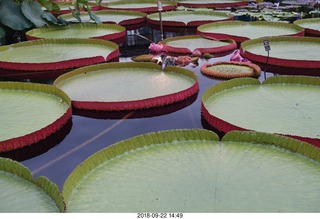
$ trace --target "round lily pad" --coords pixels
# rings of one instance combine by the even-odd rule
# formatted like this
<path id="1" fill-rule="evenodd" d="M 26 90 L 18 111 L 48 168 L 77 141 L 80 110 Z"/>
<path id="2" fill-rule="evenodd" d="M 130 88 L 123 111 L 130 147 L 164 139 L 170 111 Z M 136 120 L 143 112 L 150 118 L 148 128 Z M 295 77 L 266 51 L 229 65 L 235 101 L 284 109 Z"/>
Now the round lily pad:
<path id="1" fill-rule="evenodd" d="M 7 77 L 30 78 L 28 77 L 53 78 L 71 69 L 93 64 L 114 60 L 119 58 L 119 46 L 112 42 L 104 40 L 94 39 L 77 39 L 72 38 L 68 39 L 43 39 L 32 41 L 28 41 L 4 46 L 0 46 L 0 76 Z"/>
<path id="2" fill-rule="evenodd" d="M 177 2 L 178 6 L 181 6 L 193 8 L 217 8 L 236 7 L 248 5 L 248 1 L 242 0 L 178 0 Z"/>
<path id="3" fill-rule="evenodd" d="M 158 10 L 157 0 L 138 0 L 140 1 L 132 0 L 119 0 L 121 1 L 110 2 L 107 4 L 101 4 L 102 9 L 123 10 L 138 11 L 149 14 L 152 13 L 157 12 Z M 176 7 L 176 3 L 173 1 L 161 1 L 163 11 L 167 11 L 174 10 Z"/>
<path id="4" fill-rule="evenodd" d="M 0 128 L 0 152 L 6 152 L 25 147 L 44 139 L 57 131 L 71 119 L 72 111 L 70 98 L 62 91 L 51 85 L 38 84 L 34 83 L 10 82 L 0 82 L 0 103 L 1 101 L 0 110 L 1 119 Z"/>
<path id="5" fill-rule="evenodd" d="M 57 213 L 65 211 L 65 204 L 61 194 L 57 186 L 44 177 L 40 177 L 35 180 L 33 179 L 32 174 L 29 169 L 17 162 L 7 158 L 0 158 L 0 197 L 1 201 L 0 208 L 0 213 Z"/>
<path id="6" fill-rule="evenodd" d="M 121 43 L 125 41 L 126 32 L 125 28 L 119 25 L 115 24 L 100 24 L 82 23 L 80 24 L 72 24 L 64 26 L 54 26 L 38 28 L 33 29 L 27 32 L 26 36 L 28 40 L 47 39 L 57 39 L 70 38 L 74 38 L 89 39 L 87 38 L 98 39 L 109 40 L 117 43 Z"/>
<path id="7" fill-rule="evenodd" d="M 211 64 L 206 64 L 201 67 L 201 73 L 202 73 L 208 76 L 213 76 L 213 77 L 229 79 L 233 78 L 244 77 L 259 77 L 261 72 L 261 68 L 257 65 L 251 63 L 230 61 L 230 62 L 225 61 L 221 61 Z"/>
<path id="8" fill-rule="evenodd" d="M 63 14 L 67 14 L 73 12 L 71 11 L 75 10 L 75 3 L 73 1 L 57 0 L 57 2 L 56 2 L 58 5 L 60 10 L 58 12 L 52 11 L 50 12 L 57 17 Z M 88 6 L 90 6 L 91 10 L 95 12 L 101 9 L 100 5 L 95 1 L 93 2 L 88 2 Z M 84 11 L 84 8 L 81 8 L 81 11 Z M 81 6 L 81 3 L 80 4 Z"/>
<path id="9" fill-rule="evenodd" d="M 99 18 L 102 23 L 112 23 L 117 24 L 123 26 L 128 30 L 133 29 L 137 29 L 141 27 L 145 26 L 146 18 L 147 14 L 142 12 L 137 11 L 121 10 L 101 10 L 93 12 L 99 17 Z M 73 23 L 77 23 L 79 22 L 71 13 L 67 14 L 65 14 L 60 16 L 60 17 L 69 22 Z M 93 22 L 90 18 L 88 12 L 81 12 L 79 16 L 82 22 Z"/>
<path id="10" fill-rule="evenodd" d="M 320 149 L 299 141 L 286 137 L 263 133 L 247 132 L 235 132 L 229 133 L 220 141 L 215 133 L 207 130 L 171 130 L 149 133 L 122 141 L 108 147 L 94 154 L 78 166 L 70 175 L 63 186 L 62 192 L 67 206 L 67 212 L 102 212 L 106 213 L 119 212 L 195 212 L 199 213 L 228 212 L 319 212 L 318 204 L 320 200 L 320 196 L 317 192 L 320 179 L 320 165 L 318 161 L 312 160 L 309 154 L 313 157 L 319 157 Z"/>
<path id="11" fill-rule="evenodd" d="M 320 106 L 318 99 L 320 98 L 320 79 L 315 77 L 301 76 L 279 76 L 269 78 L 260 84 L 259 80 L 251 78 L 242 78 L 234 79 L 212 86 L 203 94 L 201 111 L 204 118 L 210 125 L 216 129 L 225 133 L 234 130 L 250 130 L 262 132 L 273 133 L 289 136 L 305 141 L 320 147 L 320 131 L 318 127 L 320 120 L 318 113 Z"/>
<path id="12" fill-rule="evenodd" d="M 191 35 L 189 36 L 181 36 L 173 37 L 160 41 L 159 43 L 163 44 L 165 48 L 168 53 L 187 54 L 192 54 L 193 52 L 197 50 L 201 52 L 202 54 L 206 53 L 217 54 L 221 53 L 230 52 L 237 48 L 237 45 L 235 41 L 231 39 L 221 40 L 208 39 L 198 35 Z"/>
<path id="13" fill-rule="evenodd" d="M 203 36 L 213 38 L 230 38 L 234 39 L 238 43 L 244 42 L 249 39 L 254 39 L 262 37 L 271 36 L 280 36 L 284 35 L 297 36 L 304 36 L 304 28 L 294 24 L 290 24 L 278 22 L 260 21 L 251 22 L 239 21 L 221 21 L 219 22 L 215 22 L 213 23 L 200 25 L 197 29 L 197 33 Z"/>
<path id="14" fill-rule="evenodd" d="M 294 24 L 298 25 L 304 28 L 305 30 L 305 35 L 308 36 L 314 36 L 319 37 L 320 35 L 320 18 L 308 18 L 306 19 L 302 19 L 294 21 Z"/>
<path id="15" fill-rule="evenodd" d="M 73 107 L 82 109 L 93 110 L 131 110 L 162 106 L 183 100 L 197 93 L 198 91 L 198 83 L 197 78 L 192 71 L 182 68 L 169 66 L 163 70 L 160 66 L 154 63 L 144 63 L 130 62 L 128 63 L 108 63 L 80 68 L 60 76 L 54 81 L 54 85 L 66 92 L 71 98 Z"/>
<path id="16" fill-rule="evenodd" d="M 226 14 L 228 13 L 209 11 L 171 11 L 167 12 L 163 12 L 161 16 L 162 25 L 164 26 L 183 27 L 196 27 L 200 25 L 213 22 L 229 20 L 233 20 L 233 17 L 229 15 Z M 147 23 L 155 25 L 160 26 L 160 22 L 159 13 L 154 13 L 147 16 Z"/>
<path id="17" fill-rule="evenodd" d="M 320 47 L 320 38 L 312 37 L 295 37 L 283 36 L 281 37 L 268 37 L 251 40 L 242 43 L 240 49 L 241 55 L 246 58 L 262 66 L 266 67 L 269 72 L 281 74 L 301 75 L 320 76 L 320 59 L 319 55 Z M 263 41 L 268 41 L 270 46 L 269 57 L 263 45 Z"/>

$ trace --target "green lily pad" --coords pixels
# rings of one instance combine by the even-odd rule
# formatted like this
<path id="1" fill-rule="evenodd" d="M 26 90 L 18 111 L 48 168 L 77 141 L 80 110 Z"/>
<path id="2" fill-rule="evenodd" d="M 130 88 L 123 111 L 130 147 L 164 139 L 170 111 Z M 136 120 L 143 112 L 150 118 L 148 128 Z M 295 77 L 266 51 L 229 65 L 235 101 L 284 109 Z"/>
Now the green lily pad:
<path id="1" fill-rule="evenodd" d="M 58 130 L 71 118 L 71 102 L 69 97 L 63 92 L 52 85 L 34 84 L 18 82 L 0 82 L 0 102 L 5 104 L 1 104 L 0 109 L 0 116 L 1 120 L 0 127 L 0 152 L 5 152 L 28 146 L 41 140 L 44 139 Z"/>
<path id="2" fill-rule="evenodd" d="M 281 134 L 294 137 L 311 143 L 320 146 L 320 131 L 318 127 L 320 120 L 318 113 L 320 106 L 318 99 L 320 98 L 320 80 L 314 77 L 300 76 L 279 76 L 265 80 L 261 85 L 257 79 L 234 79 L 211 87 L 202 95 L 202 112 L 205 119 L 214 127 L 221 131 L 226 132 L 233 130 L 250 130 L 262 132 Z"/>
<path id="3" fill-rule="evenodd" d="M 319 156 L 319 149 L 312 146 L 290 138 L 263 133 L 257 133 L 233 132 L 228 134 L 220 141 L 215 133 L 207 130 L 169 130 L 159 132 L 149 133 L 122 141 L 108 147 L 92 155 L 75 169 L 67 179 L 62 190 L 67 206 L 67 212 L 191 212 L 195 213 L 214 212 L 319 212 L 318 204 L 320 200 L 320 195 L 317 191 L 320 180 L 320 165 L 318 161 L 312 160 L 301 152 L 292 152 L 285 147 L 295 146 L 304 151 L 312 150 L 312 154 Z"/>
<path id="4" fill-rule="evenodd" d="M 75 38 L 79 38 L 86 39 L 90 38 L 99 39 L 103 39 L 112 41 L 116 41 L 117 39 L 121 38 L 125 39 L 126 33 L 126 29 L 120 25 L 112 24 L 94 24 L 82 23 L 80 24 L 73 24 L 65 26 L 51 26 L 49 27 L 32 29 L 26 33 L 27 39 L 31 40 L 34 39 L 52 39 Z"/>
<path id="5" fill-rule="evenodd" d="M 139 23 L 144 23 L 146 19 L 147 14 L 143 13 L 143 12 L 124 10 L 98 10 L 100 11 L 95 11 L 95 14 L 99 17 L 101 22 L 104 23 L 113 23 L 127 27 L 125 26 L 133 25 Z M 69 22 L 80 22 L 70 13 L 62 15 L 58 16 Z M 80 16 L 82 22 L 93 22 L 90 18 L 88 12 L 81 12 L 79 16 Z"/>
<path id="6" fill-rule="evenodd" d="M 168 67 L 163 71 L 159 65 L 152 63 L 139 63 L 133 62 L 131 63 L 109 63 L 81 68 L 62 75 L 54 81 L 54 85 L 66 92 L 70 97 L 75 108 L 93 110 L 130 110 L 161 106 L 183 100 L 197 93 L 198 91 L 198 84 L 197 79 L 193 72 L 189 70 L 177 67 Z"/>
<path id="7" fill-rule="evenodd" d="M 303 75 L 320 76 L 320 59 L 319 55 L 320 47 L 320 38 L 314 37 L 302 37 L 278 36 L 276 37 L 267 37 L 256 39 L 246 41 L 241 44 L 240 51 L 242 56 L 254 62 L 262 65 L 267 67 L 270 72 L 281 74 Z M 269 41 L 270 50 L 269 55 L 265 50 L 263 43 L 265 41 Z"/>
<path id="8" fill-rule="evenodd" d="M 73 59 L 77 59 L 81 58 L 101 56 L 105 58 L 114 50 L 113 44 L 105 45 L 101 45 L 100 41 L 82 41 L 66 40 L 60 39 L 62 40 L 45 40 L 34 42 L 25 42 L 17 44 L 6 46 L 0 47 L 0 61 L 6 62 L 27 63 L 41 63 L 56 62 Z"/>
<path id="9" fill-rule="evenodd" d="M 316 36 L 320 36 L 320 18 L 309 18 L 307 19 L 302 19 L 294 21 L 294 24 L 298 25 L 304 28 L 305 30 L 305 35 Z"/>
<path id="10" fill-rule="evenodd" d="M 102 8 L 103 9 L 122 10 L 139 11 L 145 13 L 152 13 L 158 11 L 157 2 L 159 1 L 155 0 L 141 0 L 137 1 L 133 0 L 119 0 L 121 1 L 110 2 L 107 4 L 101 4 Z M 163 0 L 165 1 L 161 1 L 163 10 L 166 11 L 172 10 L 176 8 L 176 3 L 171 1 L 167 1 Z"/>
<path id="11" fill-rule="evenodd" d="M 236 21 L 222 21 L 220 22 L 216 22 L 208 24 L 201 25 L 197 28 L 198 34 L 209 37 L 214 38 L 233 38 L 236 42 L 240 43 L 245 41 L 249 39 L 254 39 L 262 37 L 271 36 L 281 36 L 285 35 L 296 36 L 304 36 L 304 29 L 297 25 L 277 22 L 259 21 L 252 22 Z"/>
<path id="12" fill-rule="evenodd" d="M 162 18 L 161 20 L 163 25 L 170 26 L 189 26 L 187 27 L 193 26 L 197 26 L 201 24 L 209 23 L 213 22 L 229 20 L 233 20 L 233 17 L 222 12 L 204 11 L 170 11 L 168 12 L 163 12 L 162 14 Z M 147 16 L 147 22 L 153 24 L 160 25 L 160 22 L 159 13 L 154 13 Z"/>
<path id="13" fill-rule="evenodd" d="M 202 54 L 207 53 L 214 53 L 218 54 L 219 53 L 230 52 L 237 48 L 237 45 L 234 40 L 230 39 L 231 40 L 217 40 L 205 38 L 201 36 L 197 35 L 194 35 L 190 36 L 180 36 L 172 37 L 158 42 L 164 45 L 167 52 L 183 54 L 190 54 L 192 53 L 196 50 L 200 51 Z"/>
<path id="14" fill-rule="evenodd" d="M 178 6 L 181 6 L 193 8 L 222 8 L 231 7 L 244 6 L 248 4 L 248 1 L 242 0 L 178 0 L 177 2 Z"/>
<path id="15" fill-rule="evenodd" d="M 0 206 L 0 212 L 5 213 L 57 213 L 65 211 L 65 205 L 61 194 L 57 186 L 44 177 L 39 177 L 35 182 L 29 169 L 17 162 L 6 158 L 0 158 L 0 199 L 2 200 Z"/>
<path id="16" fill-rule="evenodd" d="M 39 71 L 49 71 L 63 69 L 70 69 L 87 65 L 92 64 L 109 61 L 119 57 L 119 50 L 118 45 L 110 41 L 94 39 L 79 39 L 71 38 L 69 39 L 42 39 L 34 41 L 29 41 L 0 47 L 0 74 L 4 73 L 8 70 L 18 70 L 22 72 Z"/>

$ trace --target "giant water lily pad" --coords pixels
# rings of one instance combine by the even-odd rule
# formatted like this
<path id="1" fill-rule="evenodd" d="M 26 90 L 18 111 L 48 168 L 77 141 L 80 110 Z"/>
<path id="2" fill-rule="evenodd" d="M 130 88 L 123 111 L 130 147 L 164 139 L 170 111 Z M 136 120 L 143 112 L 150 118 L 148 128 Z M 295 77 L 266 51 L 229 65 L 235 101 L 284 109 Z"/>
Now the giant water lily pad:
<path id="1" fill-rule="evenodd" d="M 121 10 L 100 10 L 95 12 L 95 13 L 99 18 L 102 23 L 112 23 L 117 24 L 123 26 L 127 29 L 137 29 L 137 28 L 145 26 L 146 18 L 147 14 L 142 12 L 137 11 Z M 69 22 L 73 23 L 77 23 L 79 22 L 71 13 L 67 14 L 66 14 L 59 16 L 63 19 Z M 90 17 L 88 12 L 81 12 L 79 16 L 82 22 L 93 22 Z"/>
<path id="2" fill-rule="evenodd" d="M 35 180 L 33 179 L 32 174 L 29 169 L 17 162 L 6 158 L 0 158 L 0 197 L 1 201 L 0 208 L 0 213 L 56 213 L 65 211 L 65 205 L 61 194 L 57 186 L 44 177 L 40 177 Z"/>
<path id="3" fill-rule="evenodd" d="M 250 78 L 242 79 L 235 79 L 212 86 L 202 95 L 202 115 L 209 124 L 215 128 L 223 132 L 228 132 L 232 130 L 250 130 L 285 135 L 306 141 L 320 147 L 320 131 L 318 127 L 320 122 L 320 118 L 318 114 L 320 108 L 320 104 L 318 100 L 320 97 L 320 79 L 315 77 L 299 76 L 279 76 L 269 78 L 260 84 L 259 80 Z"/>
<path id="4" fill-rule="evenodd" d="M 126 34 L 126 29 L 120 25 L 112 24 L 92 24 L 82 23 L 80 24 L 74 24 L 63 26 L 53 26 L 40 28 L 36 28 L 29 31 L 26 34 L 28 40 L 47 39 L 57 39 L 70 38 L 74 38 L 89 39 L 87 38 L 100 39 L 109 40 L 117 43 L 124 42 Z M 122 41 L 118 40 L 122 38 Z"/>
<path id="5" fill-rule="evenodd" d="M 119 49 L 118 45 L 110 41 L 94 39 L 73 39 L 43 39 L 34 41 L 30 41 L 14 44 L 4 46 L 0 46 L 0 75 L 7 77 L 20 77 L 27 78 L 27 75 L 33 74 L 38 77 L 55 76 L 60 72 L 57 70 L 67 70 L 88 65 L 109 61 L 114 59 L 118 59 L 119 55 Z M 45 74 L 53 71 L 54 76 Z"/>
<path id="6" fill-rule="evenodd" d="M 281 74 L 303 75 L 320 76 L 320 59 L 319 55 L 320 47 L 320 38 L 310 37 L 294 37 L 284 36 L 282 37 L 268 37 L 251 40 L 242 43 L 240 50 L 242 56 L 267 68 L 268 71 L 271 72 Z M 263 43 L 264 41 L 268 41 L 271 49 L 268 54 L 265 50 Z"/>
<path id="7" fill-rule="evenodd" d="M 160 41 L 159 43 L 163 44 L 167 52 L 171 53 L 186 54 L 191 54 L 195 51 L 197 50 L 201 52 L 202 54 L 207 53 L 216 54 L 230 52 L 237 48 L 237 45 L 233 39 L 220 40 L 208 39 L 198 35 L 191 35 L 189 36 L 181 36 L 173 37 Z"/>
<path id="8" fill-rule="evenodd" d="M 75 2 L 73 1 L 66 1 L 62 0 L 60 1 L 58 0 L 56 3 L 58 4 L 59 10 L 58 12 L 52 11 L 51 13 L 56 16 L 63 15 L 61 14 L 66 14 L 70 13 L 75 10 Z M 88 6 L 90 7 L 92 11 L 96 12 L 96 11 L 101 9 L 100 5 L 95 1 L 94 2 L 90 1 L 92 2 L 88 2 Z M 80 2 L 79 2 L 81 7 L 80 10 L 80 11 L 84 11 L 86 10 L 82 7 Z"/>
<path id="9" fill-rule="evenodd" d="M 141 0 L 137 1 L 133 0 L 121 0 L 119 1 L 111 2 L 107 4 L 101 4 L 102 8 L 103 9 L 122 10 L 138 11 L 149 14 L 158 11 L 157 0 Z M 161 3 L 163 11 L 168 11 L 172 10 L 176 8 L 176 3 L 172 1 L 161 1 Z"/>
<path id="10" fill-rule="evenodd" d="M 6 152 L 25 147 L 44 139 L 58 130 L 71 119 L 71 102 L 69 97 L 63 92 L 52 85 L 36 84 L 17 82 L 0 82 L 0 102 L 2 103 L 0 106 L 0 116 L 1 120 L 0 127 L 0 152 Z"/>
<path id="11" fill-rule="evenodd" d="M 208 24 L 200 25 L 197 29 L 198 34 L 208 37 L 213 38 L 233 38 L 236 42 L 240 43 L 245 41 L 249 39 L 254 39 L 262 37 L 271 36 L 280 36 L 284 35 L 297 36 L 304 36 L 304 29 L 297 25 L 278 22 L 258 21 L 251 22 L 237 21 L 223 21 L 219 22 L 216 22 Z"/>
<path id="12" fill-rule="evenodd" d="M 305 35 L 310 36 L 320 36 L 320 18 L 309 18 L 307 19 L 302 19 L 294 21 L 294 24 L 298 25 L 304 28 L 305 30 Z"/>
<path id="13" fill-rule="evenodd" d="M 70 97 L 75 108 L 90 110 L 131 110 L 162 106 L 183 100 L 197 93 L 198 91 L 198 83 L 195 74 L 189 70 L 177 67 L 168 67 L 163 71 L 159 65 L 152 63 L 140 63 L 109 63 L 92 66 L 84 67 L 65 74 L 61 76 L 54 81 L 54 85 L 66 92 Z"/>
<path id="14" fill-rule="evenodd" d="M 183 27 L 195 27 L 203 24 L 220 21 L 229 20 L 233 20 L 233 17 L 222 12 L 204 11 L 171 11 L 167 12 L 163 12 L 161 16 L 162 25 L 166 26 Z M 152 24 L 160 26 L 160 22 L 159 13 L 154 13 L 147 16 L 147 23 Z"/>
<path id="15" fill-rule="evenodd" d="M 248 1 L 244 0 L 178 0 L 177 2 L 178 6 L 181 6 L 193 8 L 218 8 L 235 7 L 244 6 L 248 4 Z"/>
<path id="16" fill-rule="evenodd" d="M 62 192 L 66 202 L 68 212 L 197 212 L 288 212 L 319 212 L 318 204 L 320 200 L 320 195 L 317 191 L 320 180 L 320 163 L 310 158 L 319 159 L 320 149 L 299 141 L 286 137 L 263 133 L 245 132 L 230 132 L 220 141 L 214 132 L 203 130 L 171 130 L 149 133 L 122 141 L 108 147 L 94 154 L 78 166 L 70 175 L 64 184 Z"/>

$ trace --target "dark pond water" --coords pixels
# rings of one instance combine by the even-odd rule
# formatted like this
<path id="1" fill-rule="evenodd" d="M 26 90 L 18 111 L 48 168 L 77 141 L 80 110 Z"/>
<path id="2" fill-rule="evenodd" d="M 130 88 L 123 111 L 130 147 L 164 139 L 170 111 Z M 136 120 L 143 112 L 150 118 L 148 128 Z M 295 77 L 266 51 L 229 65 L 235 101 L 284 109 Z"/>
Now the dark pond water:
<path id="1" fill-rule="evenodd" d="M 128 138 L 146 133 L 164 130 L 204 128 L 201 118 L 201 113 L 200 109 L 202 93 L 211 86 L 222 81 L 203 76 L 200 72 L 200 68 L 203 64 L 230 59 L 231 54 L 225 56 L 214 58 L 207 60 L 199 60 L 199 66 L 190 65 L 185 67 L 195 72 L 198 77 L 200 90 L 197 96 L 172 106 L 156 109 L 152 111 L 130 112 L 119 114 L 102 113 L 93 115 L 89 115 L 82 112 L 73 111 L 78 115 L 72 115 L 72 120 L 62 133 L 62 142 L 58 135 L 53 136 L 53 140 L 61 141 L 46 152 L 21 162 L 31 170 L 35 178 L 39 176 L 45 176 L 55 183 L 61 190 L 65 181 L 74 168 L 94 153 L 117 142 Z M 121 53 L 120 62 L 131 62 L 130 56 L 148 53 L 148 47 L 150 42 L 136 35 L 137 33 L 150 39 L 155 42 L 160 41 L 160 35 L 159 31 L 148 28 L 143 28 L 138 30 L 128 31 L 126 42 L 120 45 L 120 51 Z M 185 31 L 176 33 L 170 32 L 164 32 L 164 38 L 172 37 L 178 35 L 192 34 Z M 265 76 L 263 73 L 259 79 L 264 80 Z M 266 77 L 274 75 L 267 72 Z M 43 143 L 49 147 L 50 142 Z"/>

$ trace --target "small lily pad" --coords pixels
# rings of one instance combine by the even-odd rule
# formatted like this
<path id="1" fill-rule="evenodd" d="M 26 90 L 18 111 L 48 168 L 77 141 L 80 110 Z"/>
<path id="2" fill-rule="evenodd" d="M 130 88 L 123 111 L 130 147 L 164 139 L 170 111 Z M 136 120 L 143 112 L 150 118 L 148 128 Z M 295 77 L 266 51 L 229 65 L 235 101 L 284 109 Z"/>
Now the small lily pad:
<path id="1" fill-rule="evenodd" d="M 201 67 L 201 73 L 202 73 L 206 75 L 215 77 L 228 79 L 242 77 L 259 77 L 261 72 L 261 68 L 257 65 L 251 63 L 239 62 L 230 61 L 230 62 L 225 61 L 222 61 L 211 64 L 206 64 Z"/>

